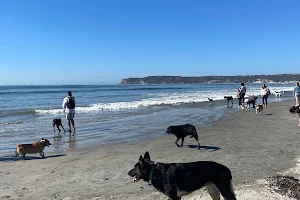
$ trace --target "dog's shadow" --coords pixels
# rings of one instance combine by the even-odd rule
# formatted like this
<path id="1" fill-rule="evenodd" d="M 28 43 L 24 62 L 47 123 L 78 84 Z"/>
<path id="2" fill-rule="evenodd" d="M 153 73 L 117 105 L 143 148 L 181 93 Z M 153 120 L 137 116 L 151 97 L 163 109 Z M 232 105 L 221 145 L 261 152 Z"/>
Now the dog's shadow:
<path id="1" fill-rule="evenodd" d="M 200 146 L 200 149 L 204 150 L 203 149 L 212 151 L 216 151 L 220 149 L 219 147 L 211 146 Z M 198 149 L 198 145 L 186 145 L 190 148 L 193 148 Z"/>
<path id="2" fill-rule="evenodd" d="M 4 162 L 17 161 L 32 160 L 46 159 L 55 158 L 59 157 L 66 156 L 66 154 L 57 154 L 59 155 L 54 155 L 46 156 L 43 158 L 39 156 L 26 156 L 25 159 L 21 156 L 15 157 L 17 156 L 8 156 L 0 157 L 0 163 L 1 161 Z"/>

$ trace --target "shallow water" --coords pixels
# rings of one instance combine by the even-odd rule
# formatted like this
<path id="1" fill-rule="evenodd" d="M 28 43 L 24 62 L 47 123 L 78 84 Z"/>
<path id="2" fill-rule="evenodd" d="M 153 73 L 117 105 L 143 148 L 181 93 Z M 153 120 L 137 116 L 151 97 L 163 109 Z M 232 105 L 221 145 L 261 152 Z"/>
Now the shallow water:
<path id="1" fill-rule="evenodd" d="M 198 126 L 207 125 L 219 119 L 227 113 L 237 110 L 237 99 L 234 100 L 234 106 L 228 108 L 223 98 L 226 94 L 235 96 L 238 85 L 234 84 L 201 84 L 197 85 L 128 85 L 96 86 L 92 85 L 86 86 L 0 86 L 0 154 L 12 154 L 19 143 L 31 143 L 44 137 L 49 139 L 54 144 L 45 151 L 60 152 L 69 148 L 83 147 L 94 143 L 98 144 L 126 142 L 134 142 L 139 140 L 152 138 L 164 135 L 168 126 L 188 123 Z M 67 123 L 61 109 L 62 100 L 68 90 L 72 90 L 76 100 L 76 134 L 62 133 L 60 138 L 53 139 L 52 118 L 62 118 L 65 129 L 67 129 Z M 247 85 L 247 95 L 260 95 L 260 84 Z M 291 91 L 294 85 L 275 84 L 270 86 L 271 91 L 280 90 Z M 268 102 L 293 99 L 291 92 L 287 92 L 280 99 L 271 94 Z M 215 99 L 212 104 L 207 101 L 207 97 Z M 262 102 L 259 97 L 258 102 Z"/>

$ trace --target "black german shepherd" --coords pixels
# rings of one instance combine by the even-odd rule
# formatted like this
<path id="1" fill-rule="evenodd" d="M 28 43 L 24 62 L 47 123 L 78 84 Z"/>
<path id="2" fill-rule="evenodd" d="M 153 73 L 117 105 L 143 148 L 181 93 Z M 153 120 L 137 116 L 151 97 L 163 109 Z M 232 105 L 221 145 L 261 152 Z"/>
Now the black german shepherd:
<path id="1" fill-rule="evenodd" d="M 172 200 L 180 200 L 182 196 L 188 195 L 206 185 L 209 193 L 213 200 L 220 200 L 220 192 L 225 200 L 236 200 L 236 198 L 232 188 L 231 182 L 232 178 L 231 171 L 225 166 L 215 162 L 205 161 L 201 161 L 189 163 L 169 163 L 171 164 L 158 163 L 154 164 L 154 162 L 150 160 L 150 156 L 148 152 L 146 152 L 143 159 L 141 155 L 138 163 L 136 163 L 134 168 L 128 172 L 128 176 L 135 177 L 135 183 L 141 179 L 153 185 L 158 190 L 166 195 Z"/>
<path id="2" fill-rule="evenodd" d="M 174 134 L 177 138 L 176 142 L 175 143 L 178 147 L 182 147 L 183 146 L 184 138 L 185 137 L 188 135 L 192 135 L 191 136 L 190 138 L 194 137 L 198 143 L 198 147 L 200 150 L 200 144 L 198 140 L 198 137 L 195 126 L 194 126 L 190 124 L 184 124 L 186 125 L 170 126 L 168 127 L 166 133 L 170 134 L 170 133 Z M 181 144 L 181 146 L 179 145 L 178 144 L 179 139 L 182 139 Z"/>

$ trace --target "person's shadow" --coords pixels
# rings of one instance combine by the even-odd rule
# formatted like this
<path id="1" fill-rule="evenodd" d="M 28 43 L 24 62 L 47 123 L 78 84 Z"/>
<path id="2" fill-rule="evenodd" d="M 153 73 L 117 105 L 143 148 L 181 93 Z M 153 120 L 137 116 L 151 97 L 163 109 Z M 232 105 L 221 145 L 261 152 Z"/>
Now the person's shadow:
<path id="1" fill-rule="evenodd" d="M 220 149 L 219 147 L 211 146 L 200 146 L 200 149 L 203 149 L 212 151 L 216 151 Z M 190 148 L 194 148 L 198 149 L 198 145 L 186 145 Z"/>

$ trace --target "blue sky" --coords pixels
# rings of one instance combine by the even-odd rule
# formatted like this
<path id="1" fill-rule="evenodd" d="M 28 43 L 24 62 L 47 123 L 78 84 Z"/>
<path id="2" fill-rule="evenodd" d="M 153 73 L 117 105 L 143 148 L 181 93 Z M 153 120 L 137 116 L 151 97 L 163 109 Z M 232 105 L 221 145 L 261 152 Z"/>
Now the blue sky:
<path id="1" fill-rule="evenodd" d="M 188 1 L 166 0 L 153 0 L 149 1 L 137 0 L 107 1 L 101 0 L 71 1 L 59 0 L 44 1 L 36 0 L 15 0 L 13 1 L 0 1 L 0 64 L 1 74 L 0 85 L 19 84 L 118 84 L 122 78 L 135 77 L 142 77 L 152 75 L 170 75 L 187 76 L 294 73 L 299 73 L 300 59 L 300 1 L 254 0 L 214 0 L 192 0 Z"/>

